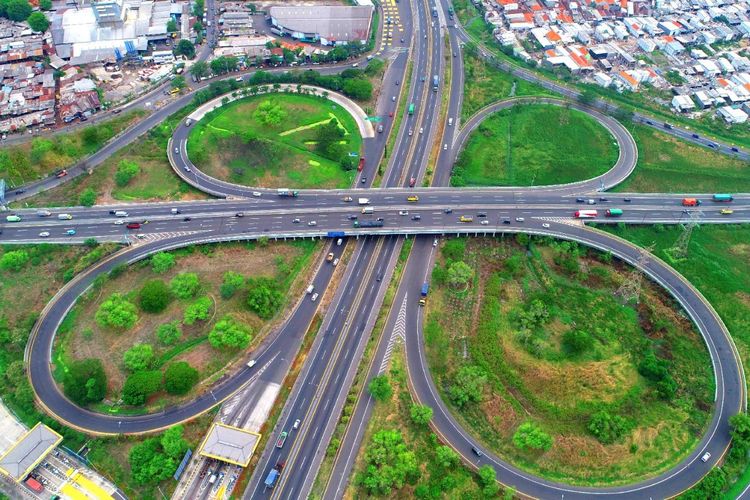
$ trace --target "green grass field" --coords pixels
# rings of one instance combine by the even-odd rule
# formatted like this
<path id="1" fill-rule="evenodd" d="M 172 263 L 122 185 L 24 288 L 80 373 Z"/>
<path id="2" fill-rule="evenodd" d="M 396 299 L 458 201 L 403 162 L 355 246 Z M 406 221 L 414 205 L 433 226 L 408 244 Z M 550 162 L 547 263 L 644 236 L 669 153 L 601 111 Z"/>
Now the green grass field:
<path id="1" fill-rule="evenodd" d="M 426 309 L 425 340 L 430 368 L 444 399 L 469 433 L 515 464 L 549 479 L 584 485 L 613 485 L 637 481 L 666 470 L 690 452 L 701 436 L 711 412 L 714 389 L 711 364 L 702 339 L 664 293 L 655 286 L 646 286 L 639 306 L 624 306 L 612 295 L 630 268 L 608 262 L 605 256 L 575 245 L 549 240 L 533 240 L 529 252 L 513 238 L 495 239 L 449 239 L 441 249 L 441 257 L 432 275 L 431 290 Z M 479 401 L 460 404 L 454 396 L 462 367 L 477 366 L 486 376 Z M 531 420 L 554 440 L 548 451 L 517 448 L 512 438 L 521 424 Z M 665 362 L 676 387 L 674 394 L 662 393 L 659 385 L 643 376 L 639 366 L 652 354 Z M 592 416 L 601 411 L 622 418 L 624 430 L 615 440 L 598 439 L 589 428 Z M 449 285 L 449 262 L 461 259 L 475 271 L 466 289 Z M 569 339 L 578 335 L 585 340 L 575 343 Z"/>
<path id="2" fill-rule="evenodd" d="M 524 80 L 516 79 L 510 74 L 492 67 L 472 52 L 467 50 L 464 59 L 464 92 L 461 112 L 462 122 L 464 122 L 477 111 L 487 105 L 500 100 L 515 96 L 556 96 L 542 87 Z"/>
<path id="3" fill-rule="evenodd" d="M 632 175 L 615 189 L 615 191 L 642 192 L 683 192 L 687 193 L 702 192 L 750 192 L 750 164 L 713 151 L 707 148 L 696 146 L 649 127 L 626 122 L 627 127 L 633 135 L 638 147 L 639 158 L 636 169 Z"/>
<path id="4" fill-rule="evenodd" d="M 337 162 L 321 155 L 315 150 L 318 127 L 335 118 L 346 133 L 342 141 L 345 152 L 360 153 L 362 141 L 354 118 L 333 102 L 321 98 L 296 94 L 278 93 L 247 98 L 224 106 L 196 124 L 189 138 L 188 149 L 191 159 L 205 172 L 218 178 L 245 185 L 270 187 L 331 188 L 350 187 L 357 171 L 345 171 Z M 265 125 L 255 118 L 254 114 L 260 104 L 268 101 L 278 104 L 286 115 L 278 125 Z"/>
<path id="5" fill-rule="evenodd" d="M 592 178 L 609 170 L 615 163 L 619 152 L 612 136 L 592 118 L 579 111 L 564 107 L 549 105 L 518 105 L 491 115 L 473 131 L 458 159 L 451 180 L 452 186 L 522 186 L 566 183 Z"/>
<path id="6" fill-rule="evenodd" d="M 689 246 L 689 253 L 687 259 L 675 261 L 664 251 L 673 246 L 681 231 L 675 227 L 608 226 L 604 229 L 642 246 L 655 244 L 654 253 L 668 262 L 694 285 L 709 301 L 717 311 L 729 330 L 741 356 L 746 376 L 750 377 L 748 370 L 750 366 L 750 277 L 747 264 L 750 259 L 750 225 L 704 225 L 694 230 Z M 728 475 L 729 484 L 736 484 L 731 490 L 738 494 L 750 481 L 750 472 L 742 471 L 745 464 L 725 463 L 724 468 Z M 735 498 L 735 496 L 727 494 L 725 498 Z"/>

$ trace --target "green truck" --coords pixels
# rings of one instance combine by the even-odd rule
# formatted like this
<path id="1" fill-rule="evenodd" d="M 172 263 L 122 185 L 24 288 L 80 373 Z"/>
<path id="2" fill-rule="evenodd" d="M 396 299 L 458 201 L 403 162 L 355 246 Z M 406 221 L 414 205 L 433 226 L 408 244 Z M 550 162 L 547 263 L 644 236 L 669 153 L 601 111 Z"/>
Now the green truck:
<path id="1" fill-rule="evenodd" d="M 607 217 L 617 217 L 622 216 L 623 212 L 621 209 L 615 208 L 611 208 L 613 209 L 607 209 L 605 213 Z"/>
<path id="2" fill-rule="evenodd" d="M 408 110 L 408 114 L 411 115 L 415 114 L 414 113 L 415 106 L 414 103 L 411 103 L 409 106 Z"/>

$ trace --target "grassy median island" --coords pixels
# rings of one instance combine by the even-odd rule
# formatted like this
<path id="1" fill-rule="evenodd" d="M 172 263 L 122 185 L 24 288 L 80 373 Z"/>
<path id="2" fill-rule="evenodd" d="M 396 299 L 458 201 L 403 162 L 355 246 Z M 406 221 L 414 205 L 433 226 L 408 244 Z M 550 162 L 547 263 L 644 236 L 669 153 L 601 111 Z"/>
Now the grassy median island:
<path id="1" fill-rule="evenodd" d="M 615 191 L 626 192 L 683 192 L 687 193 L 704 192 L 750 192 L 750 169 L 747 162 L 714 151 L 708 148 L 692 144 L 647 126 L 630 123 L 625 123 L 637 143 L 639 156 L 636 168 L 632 175 L 617 187 Z"/>
<path id="2" fill-rule="evenodd" d="M 521 186 L 559 184 L 585 180 L 600 175 L 614 166 L 619 154 L 618 148 L 609 132 L 586 114 L 568 107 L 535 104 L 531 105 L 517 105 L 490 115 L 471 133 L 456 163 L 451 180 L 452 186 Z"/>
<path id="3" fill-rule="evenodd" d="M 678 463 L 699 440 L 711 414 L 714 391 L 711 363 L 701 337 L 664 291 L 646 282 L 639 305 L 623 305 L 613 294 L 632 269 L 604 255 L 570 243 L 522 236 L 517 238 L 469 240 L 455 239 L 445 242 L 431 280 L 431 289 L 426 308 L 425 337 L 430 368 L 445 402 L 473 436 L 516 465 L 547 478 L 581 485 L 611 485 L 628 483 L 650 477 Z"/>
<path id="4" fill-rule="evenodd" d="M 190 159 L 206 173 L 220 179 L 251 186 L 317 188 L 342 188 L 352 186 L 362 142 L 355 120 L 344 108 L 322 97 L 288 93 L 273 93 L 251 97 L 230 103 L 210 113 L 195 125 L 188 142 Z"/>
<path id="5" fill-rule="evenodd" d="M 312 269 L 310 265 L 319 246 L 310 240 L 290 243 L 237 243 L 191 247 L 170 253 L 160 253 L 130 267 L 117 268 L 109 277 L 98 280 L 94 287 L 82 297 L 60 326 L 54 349 L 55 375 L 69 397 L 79 403 L 106 412 L 138 413 L 156 410 L 196 396 L 223 375 L 230 373 L 281 320 L 283 313 L 303 292 Z M 96 380 L 93 388 L 81 389 L 77 379 Z"/>

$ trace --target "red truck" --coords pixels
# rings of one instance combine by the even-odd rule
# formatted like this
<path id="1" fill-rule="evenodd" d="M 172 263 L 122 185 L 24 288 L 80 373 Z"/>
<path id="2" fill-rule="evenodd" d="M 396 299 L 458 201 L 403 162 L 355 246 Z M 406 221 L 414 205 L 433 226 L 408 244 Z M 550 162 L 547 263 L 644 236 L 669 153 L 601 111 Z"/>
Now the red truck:
<path id="1" fill-rule="evenodd" d="M 44 489 L 43 485 L 38 481 L 32 477 L 28 477 L 25 482 L 25 484 L 28 488 L 37 493 L 41 493 L 45 490 Z"/>
<path id="2" fill-rule="evenodd" d="M 140 223 L 130 223 L 126 225 L 127 230 L 128 229 L 140 229 L 141 225 Z"/>
<path id="3" fill-rule="evenodd" d="M 360 157 L 357 170 L 360 172 L 363 170 L 365 163 L 365 157 Z"/>
<path id="4" fill-rule="evenodd" d="M 701 205 L 701 201 L 695 198 L 684 198 L 682 201 L 682 205 L 685 206 L 697 206 Z"/>
<path id="5" fill-rule="evenodd" d="M 61 178 L 67 175 L 67 170 L 63 169 L 56 172 L 55 175 L 57 178 Z"/>

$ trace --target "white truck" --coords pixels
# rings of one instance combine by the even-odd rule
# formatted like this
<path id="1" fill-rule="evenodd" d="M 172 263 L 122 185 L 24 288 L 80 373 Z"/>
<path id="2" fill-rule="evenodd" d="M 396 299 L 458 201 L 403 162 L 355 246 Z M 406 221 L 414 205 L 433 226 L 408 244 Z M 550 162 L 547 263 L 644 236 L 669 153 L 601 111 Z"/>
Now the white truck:
<path id="1" fill-rule="evenodd" d="M 370 201 L 369 198 L 358 198 L 358 204 L 361 205 L 369 205 Z"/>

